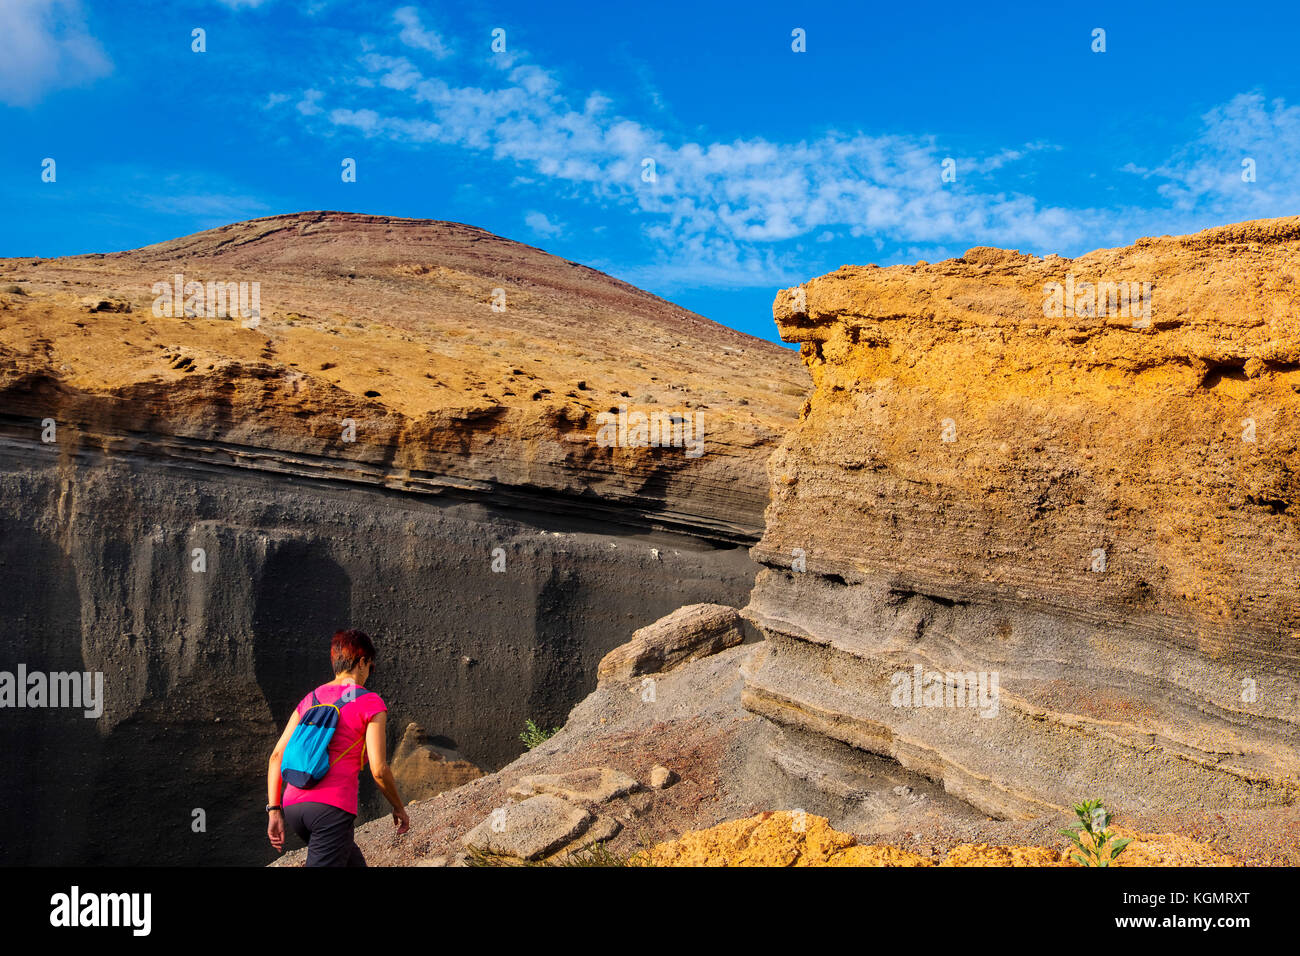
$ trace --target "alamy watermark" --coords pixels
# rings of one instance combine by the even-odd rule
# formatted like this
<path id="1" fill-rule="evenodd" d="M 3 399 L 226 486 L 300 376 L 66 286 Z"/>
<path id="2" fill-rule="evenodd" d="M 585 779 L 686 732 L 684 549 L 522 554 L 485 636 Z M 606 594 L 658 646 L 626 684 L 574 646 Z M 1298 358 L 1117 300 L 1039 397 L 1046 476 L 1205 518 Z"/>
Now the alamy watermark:
<path id="1" fill-rule="evenodd" d="M 1133 328 L 1147 328 L 1150 324 L 1153 286 L 1151 282 L 1077 281 L 1073 275 L 1067 275 L 1064 283 L 1048 282 L 1043 285 L 1043 315 L 1049 318 L 1076 317 L 1114 317 L 1133 318 Z"/>
<path id="2" fill-rule="evenodd" d="M 78 885 L 73 885 L 67 893 L 57 893 L 51 896 L 50 926 L 57 928 L 91 927 L 96 928 L 130 928 L 134 936 L 149 936 L 151 931 L 152 894 L 147 892 L 82 892 Z"/>
<path id="3" fill-rule="evenodd" d="M 999 672 L 951 672 L 925 671 L 918 663 L 911 671 L 897 671 L 892 676 L 891 704 L 895 707 L 933 708 L 944 707 L 978 709 L 981 717 L 989 718 L 996 717 L 999 711 Z"/>
<path id="4" fill-rule="evenodd" d="M 155 297 L 151 311 L 155 317 L 169 317 L 242 318 L 246 327 L 256 327 L 261 318 L 260 281 L 210 281 L 206 283 L 185 280 L 183 274 L 175 274 L 170 282 L 163 280 L 153 284 L 152 291 Z"/>
<path id="5" fill-rule="evenodd" d="M 676 447 L 685 449 L 685 458 L 699 458 L 704 452 L 702 413 L 657 411 L 648 412 L 629 411 L 627 405 L 619 405 L 617 413 L 611 411 L 601 412 L 596 415 L 597 430 L 596 441 L 599 447 Z"/>
<path id="6" fill-rule="evenodd" d="M 16 672 L 0 671 L 0 708 L 64 708 L 81 709 L 86 718 L 94 719 L 103 715 L 103 672 L 58 672 L 28 671 L 25 664 L 17 664 Z"/>

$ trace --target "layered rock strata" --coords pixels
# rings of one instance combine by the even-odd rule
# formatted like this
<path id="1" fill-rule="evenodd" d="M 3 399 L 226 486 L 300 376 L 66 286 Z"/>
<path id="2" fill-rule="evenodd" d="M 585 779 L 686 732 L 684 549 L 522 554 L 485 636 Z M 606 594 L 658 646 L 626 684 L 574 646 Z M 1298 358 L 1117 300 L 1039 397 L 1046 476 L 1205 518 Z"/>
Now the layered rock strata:
<path id="1" fill-rule="evenodd" d="M 547 509 L 680 529 L 749 544 L 760 532 L 767 497 L 762 461 L 793 418 L 808 382 L 789 350 L 731 330 L 578 263 L 457 223 L 313 211 L 248 221 L 128 252 L 52 259 L 0 259 L 0 393 L 6 425 L 23 430 L 53 419 L 78 441 L 115 451 L 331 479 L 416 493 L 461 493 L 506 502 L 519 497 L 545 499 Z M 638 415 L 667 417 L 662 443 L 637 431 Z M 616 417 L 609 441 L 600 440 L 601 415 Z"/>
<path id="2" fill-rule="evenodd" d="M 482 776 L 483 771 L 472 763 L 463 759 L 458 752 L 445 746 L 446 741 L 428 733 L 416 723 L 408 724 L 390 758 L 393 774 L 404 800 L 410 801 L 426 799 Z"/>
<path id="3" fill-rule="evenodd" d="M 795 428 L 770 461 L 772 492 L 764 537 L 752 552 L 763 564 L 747 612 L 768 639 L 747 670 L 744 706 L 773 722 L 772 756 L 806 781 L 853 801 L 848 779 L 866 754 L 889 756 L 996 818 L 1031 817 L 1095 795 L 1126 811 L 1264 807 L 1293 803 L 1300 784 L 1300 523 L 1294 508 L 1300 481 L 1300 218 L 1245 223 L 1064 260 L 978 247 L 949 262 L 885 268 L 847 267 L 777 295 L 773 313 L 784 340 L 799 343 L 816 388 Z"/>

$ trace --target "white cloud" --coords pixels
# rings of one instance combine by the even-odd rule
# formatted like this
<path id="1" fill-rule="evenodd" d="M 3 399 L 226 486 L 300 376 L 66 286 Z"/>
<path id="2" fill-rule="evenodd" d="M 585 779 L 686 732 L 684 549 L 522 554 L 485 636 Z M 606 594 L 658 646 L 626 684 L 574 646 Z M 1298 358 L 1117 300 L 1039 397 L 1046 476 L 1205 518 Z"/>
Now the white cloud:
<path id="1" fill-rule="evenodd" d="M 296 108 L 303 116 L 311 116 L 322 112 L 319 102 L 324 94 L 320 91 L 315 89 L 308 89 L 303 91 L 301 98 L 296 104 Z"/>
<path id="2" fill-rule="evenodd" d="M 239 181 L 197 170 L 177 170 L 173 166 L 153 167 L 94 162 L 76 182 L 68 184 L 68 200 L 87 210 L 117 218 L 123 209 L 145 209 L 178 218 L 175 235 L 265 215 L 273 211 L 267 200 L 252 194 Z"/>
<path id="3" fill-rule="evenodd" d="M 1082 237 L 1087 226 L 1076 213 L 1040 207 L 1031 197 L 981 193 L 959 186 L 946 188 L 939 178 L 944 153 L 931 138 L 827 134 L 814 141 L 779 143 L 757 138 L 721 143 L 670 143 L 662 132 L 612 113 L 610 100 L 598 93 L 585 96 L 580 107 L 571 105 L 554 74 L 528 63 L 506 70 L 506 83 L 492 88 L 453 85 L 441 77 L 425 75 L 406 59 L 370 53 L 360 59 L 372 80 L 402 96 L 386 110 L 339 108 L 329 114 L 331 123 L 399 141 L 437 142 L 479 151 L 522 167 L 523 172 L 582 188 L 598 198 L 621 202 L 653 217 L 644 234 L 675 255 L 710 256 L 718 266 L 748 272 L 773 266 L 773 260 L 740 247 L 778 242 L 839 228 L 882 234 L 899 241 L 934 242 L 975 235 L 983 241 L 1058 243 Z M 1017 151 L 1007 150 L 986 161 L 993 168 L 1015 160 Z M 647 157 L 655 162 L 656 181 L 645 183 L 642 174 Z M 978 158 L 962 163 L 974 171 L 982 161 Z M 417 118 L 400 115 L 416 109 Z"/>
<path id="4" fill-rule="evenodd" d="M 392 19 L 402 28 L 399 35 L 401 42 L 408 46 L 430 52 L 436 59 L 444 59 L 450 55 L 451 51 L 437 33 L 425 29 L 420 21 L 418 12 L 415 7 L 409 6 L 396 9 Z"/>
<path id="5" fill-rule="evenodd" d="M 1260 93 L 1243 93 L 1202 115 L 1203 129 L 1196 139 L 1155 169 L 1146 170 L 1131 164 L 1128 170 L 1149 180 L 1161 181 L 1156 191 L 1178 211 L 1222 222 L 1292 214 L 1300 211 L 1300 180 L 1295 172 L 1300 168 L 1300 107 L 1287 105 L 1281 98 L 1268 103 Z M 1243 160 L 1253 160 L 1254 182 L 1243 181 Z"/>
<path id="6" fill-rule="evenodd" d="M 353 110 L 347 109 L 335 109 L 329 113 L 329 122 L 334 125 L 352 128 L 367 136 L 384 135 L 396 140 L 419 143 L 434 141 L 439 138 L 439 128 L 437 124 L 425 121 L 381 116 L 375 111 L 370 109 Z"/>
<path id="7" fill-rule="evenodd" d="M 791 243 L 845 236 L 926 258 L 971 245 L 1001 245 L 1033 252 L 1079 252 L 1134 241 L 1139 235 L 1205 227 L 1215 210 L 1241 210 L 1238 219 L 1296 209 L 1300 186 L 1286 171 L 1300 167 L 1300 111 L 1276 102 L 1270 112 L 1259 97 L 1240 97 L 1208 115 L 1203 137 L 1156 170 L 1127 169 L 1162 182 L 1159 192 L 1174 208 L 1056 206 L 994 185 L 993 174 L 1016 164 L 1028 169 L 1034 155 L 1060 147 L 1032 142 L 965 156 L 930 136 L 829 132 L 794 142 L 751 137 L 724 142 L 687 142 L 617 113 L 611 100 L 596 90 L 567 95 L 556 74 L 522 60 L 490 57 L 483 85 L 458 84 L 441 75 L 427 75 L 407 58 L 366 52 L 352 90 L 336 87 L 337 105 L 324 116 L 330 124 L 403 143 L 435 143 L 480 153 L 514 172 L 516 182 L 545 182 L 555 195 L 620 205 L 643 219 L 642 235 L 651 243 L 656 281 L 734 285 L 773 284 L 807 273 Z M 1241 192 L 1239 159 L 1248 150 L 1257 154 L 1262 185 L 1266 171 L 1274 179 L 1253 194 Z M 550 235 L 556 224 L 539 212 L 528 225 L 538 235 Z M 958 162 L 959 182 L 942 182 L 942 162 L 951 155 Z M 646 159 L 653 161 L 655 177 L 643 177 Z M 1010 182 L 1032 181 L 1014 174 Z"/>
<path id="8" fill-rule="evenodd" d="M 265 202 L 254 196 L 240 192 L 238 184 L 219 176 L 214 177 L 203 173 L 150 171 L 134 169 L 128 175 L 108 177 L 122 201 L 165 213 L 195 218 L 215 223 L 236 221 L 266 214 L 270 210 Z"/>
<path id="9" fill-rule="evenodd" d="M 553 221 L 544 213 L 537 211 L 529 211 L 524 218 L 526 226 L 538 236 L 543 238 L 562 237 L 566 230 L 566 225 L 557 221 Z"/>
<path id="10" fill-rule="evenodd" d="M 80 5 L 76 0 L 5 0 L 0 5 L 0 102 L 13 106 L 30 106 L 52 90 L 83 85 L 111 72 L 112 64 L 100 44 L 88 32 Z"/>
<path id="11" fill-rule="evenodd" d="M 271 210 L 262 200 L 250 195 L 224 195 L 205 192 L 201 193 L 166 195 L 145 195 L 134 197 L 138 204 L 160 212 L 222 223 L 235 222 L 265 214 Z"/>
<path id="12" fill-rule="evenodd" d="M 664 285 L 670 287 L 744 288 L 792 285 L 808 279 L 808 271 L 789 254 L 769 248 L 756 248 L 721 237 L 693 236 L 663 247 L 652 263 L 630 266 L 620 263 L 594 262 L 593 266 L 616 274 L 626 281 L 642 286 Z"/>

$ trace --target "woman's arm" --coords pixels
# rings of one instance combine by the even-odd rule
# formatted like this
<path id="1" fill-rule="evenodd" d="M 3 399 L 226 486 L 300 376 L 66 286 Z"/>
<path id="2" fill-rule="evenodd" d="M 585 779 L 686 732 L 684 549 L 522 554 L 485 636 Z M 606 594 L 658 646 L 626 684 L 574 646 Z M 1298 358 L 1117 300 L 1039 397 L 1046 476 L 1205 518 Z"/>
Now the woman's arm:
<path id="1" fill-rule="evenodd" d="M 267 806 L 279 805 L 282 791 L 281 760 L 290 738 L 299 721 L 299 715 L 296 709 L 288 722 L 271 755 L 268 763 L 267 786 Z M 284 819 L 282 810 L 271 810 L 269 814 L 267 834 L 272 846 L 278 851 L 282 851 L 284 843 Z"/>
<path id="2" fill-rule="evenodd" d="M 398 835 L 405 833 L 409 830 L 409 819 L 402 802 L 386 756 L 386 712 L 381 711 L 372 718 L 366 729 L 366 745 L 369 755 L 369 764 L 373 779 L 392 807 Z"/>

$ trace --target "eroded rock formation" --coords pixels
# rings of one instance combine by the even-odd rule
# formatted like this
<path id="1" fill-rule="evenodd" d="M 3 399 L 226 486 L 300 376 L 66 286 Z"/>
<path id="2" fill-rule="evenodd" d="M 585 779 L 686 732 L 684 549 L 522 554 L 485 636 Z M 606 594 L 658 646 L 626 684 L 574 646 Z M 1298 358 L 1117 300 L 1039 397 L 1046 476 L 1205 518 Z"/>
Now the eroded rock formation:
<path id="1" fill-rule="evenodd" d="M 816 387 L 796 427 L 771 460 L 772 499 L 755 556 L 763 563 L 748 611 L 768 640 L 747 669 L 744 706 L 771 721 L 770 755 L 790 773 L 834 797 L 848 818 L 861 795 L 853 780 L 866 754 L 886 755 L 997 818 L 1034 817 L 1094 795 L 1127 812 L 1262 807 L 1294 803 L 1300 782 L 1300 543 L 1296 511 L 1300 458 L 1300 218 L 1247 223 L 1065 259 L 978 248 L 947 262 L 885 268 L 847 267 L 777 295 L 773 311 L 783 339 L 799 343 Z M 996 705 L 987 707 L 966 684 L 988 687 L 996 679 Z M 1086 283 L 1100 284 L 1101 303 L 1089 310 Z M 1116 293 L 1122 283 L 1136 292 L 1127 309 Z"/>
<path id="2" fill-rule="evenodd" d="M 597 673 L 600 680 L 624 680 L 647 674 L 664 672 L 698 658 L 714 654 L 745 641 L 744 623 L 737 609 L 714 604 L 698 604 L 683 607 L 664 618 L 634 632 L 631 641 L 612 650 L 600 662 Z"/>
<path id="3" fill-rule="evenodd" d="M 390 758 L 392 770 L 404 800 L 409 801 L 426 799 L 482 776 L 483 771 L 472 763 L 463 759 L 453 748 L 448 748 L 435 736 L 427 734 L 416 722 L 408 724 Z"/>

